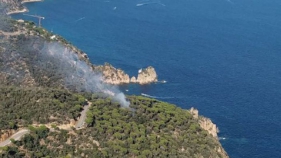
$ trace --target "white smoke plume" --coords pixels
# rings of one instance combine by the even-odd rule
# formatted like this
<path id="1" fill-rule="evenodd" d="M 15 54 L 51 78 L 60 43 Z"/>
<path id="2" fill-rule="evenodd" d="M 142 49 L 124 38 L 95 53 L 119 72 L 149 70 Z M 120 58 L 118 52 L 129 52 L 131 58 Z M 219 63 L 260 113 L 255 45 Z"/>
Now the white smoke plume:
<path id="1" fill-rule="evenodd" d="M 103 82 L 102 75 L 98 73 L 93 71 L 91 67 L 85 62 L 80 60 L 77 54 L 69 49 L 58 43 L 45 43 L 39 38 L 24 38 L 12 44 L 6 43 L 10 41 L 3 42 L 4 37 L 0 35 L 0 71 L 8 73 L 12 76 L 16 76 L 18 81 L 19 80 L 25 77 L 25 73 L 18 73 L 21 71 L 11 71 L 13 70 L 8 63 L 17 63 L 13 61 L 20 61 L 27 57 L 34 56 L 30 58 L 32 67 L 37 70 L 41 69 L 49 71 L 50 69 L 53 76 L 59 76 L 58 80 L 62 79 L 62 81 L 67 88 L 82 92 L 99 92 L 104 94 L 110 97 L 115 101 L 119 102 L 122 107 L 129 107 L 130 103 L 126 99 L 125 95 L 115 86 L 107 84 Z M 0 2 L 0 29 L 6 32 L 10 32 L 14 31 L 11 19 L 4 14 L 5 9 Z M 16 47 L 18 51 L 14 51 Z M 35 73 L 39 73 L 38 71 L 34 71 Z M 5 51 L 3 52 L 4 48 L 5 46 Z"/>
<path id="2" fill-rule="evenodd" d="M 40 62 L 51 62 L 56 68 L 56 72 L 61 76 L 66 87 L 71 87 L 78 91 L 93 92 L 98 92 L 103 93 L 119 103 L 123 107 L 129 108 L 130 103 L 126 99 L 125 95 L 115 86 L 107 84 L 103 82 L 102 75 L 98 73 L 93 71 L 91 67 L 84 61 L 80 60 L 77 54 L 65 47 L 60 44 L 56 43 L 46 43 L 40 53 L 38 57 Z M 44 63 L 47 64 L 49 63 Z"/>

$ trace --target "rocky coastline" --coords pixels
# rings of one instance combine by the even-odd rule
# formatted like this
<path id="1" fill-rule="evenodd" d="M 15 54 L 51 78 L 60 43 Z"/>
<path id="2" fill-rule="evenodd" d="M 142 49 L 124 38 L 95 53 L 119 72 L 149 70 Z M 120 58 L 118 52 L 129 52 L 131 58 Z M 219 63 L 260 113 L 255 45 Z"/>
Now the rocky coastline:
<path id="1" fill-rule="evenodd" d="M 218 139 L 218 135 L 216 135 L 220 132 L 219 131 L 218 127 L 211 121 L 211 119 L 205 117 L 199 116 L 199 111 L 196 109 L 192 107 L 190 110 L 190 113 L 193 115 L 194 119 L 198 120 L 198 122 L 201 128 L 203 128 L 205 130 L 215 138 Z"/>
<path id="2" fill-rule="evenodd" d="M 27 30 L 24 25 L 20 30 L 26 30 L 24 31 L 18 32 L 21 34 L 25 34 L 29 31 L 31 35 L 35 35 L 40 36 L 49 41 L 55 41 L 61 43 L 74 52 L 78 55 L 80 59 L 88 63 L 93 69 L 95 71 L 102 74 L 105 83 L 116 85 L 133 83 L 138 84 L 148 84 L 153 83 L 158 81 L 157 76 L 155 69 L 151 66 L 146 67 L 148 68 L 140 69 L 137 78 L 133 76 L 130 79 L 130 77 L 125 71 L 118 68 L 116 68 L 106 62 L 104 65 L 94 65 L 90 62 L 88 57 L 86 53 L 80 50 L 74 46 L 62 37 L 58 35 L 55 35 L 49 32 L 45 29 L 40 27 L 41 33 L 35 32 L 33 30 Z M 43 0 L 18 0 L 20 1 L 14 0 L 0 0 L 0 4 L 1 3 L 8 5 L 7 9 L 6 10 L 6 14 L 9 15 L 19 13 L 26 12 L 29 10 L 24 6 L 23 5 L 24 3 L 35 2 L 39 2 Z M 19 23 L 25 23 L 25 25 L 29 25 L 22 20 L 18 20 Z M 35 29 L 36 29 L 36 26 L 31 26 Z"/>
<path id="3" fill-rule="evenodd" d="M 219 130 L 217 126 L 210 120 L 212 119 L 202 116 L 199 115 L 199 111 L 193 107 L 189 110 L 190 113 L 193 117 L 199 124 L 201 128 L 205 130 L 218 141 L 219 140 L 218 136 Z M 221 153 L 227 157 L 228 157 L 228 156 L 225 150 L 220 146 L 218 147 L 216 147 L 215 150 L 220 153 Z"/>
<path id="4" fill-rule="evenodd" d="M 15 14 L 20 13 L 28 12 L 28 9 L 24 6 L 23 5 L 24 3 L 39 2 L 44 0 L 0 0 L 0 3 L 6 4 L 9 7 L 6 7 L 6 11 L 5 9 L 7 15 Z"/>
<path id="5" fill-rule="evenodd" d="M 133 76 L 131 77 L 124 71 L 120 69 L 113 67 L 110 63 L 106 63 L 103 65 L 95 65 L 91 64 L 88 57 L 86 53 L 80 50 L 69 43 L 62 37 L 53 34 L 42 28 L 39 28 L 46 34 L 44 35 L 35 32 L 31 32 L 31 35 L 41 36 L 49 41 L 55 41 L 61 43 L 74 52 L 78 55 L 80 59 L 86 62 L 92 67 L 93 71 L 95 71 L 102 74 L 105 83 L 116 85 L 133 83 L 138 84 L 148 84 L 158 82 L 158 76 L 155 69 L 151 66 L 139 70 L 137 77 Z M 207 131 L 211 135 L 218 140 L 218 136 L 217 135 L 219 131 L 216 125 L 208 118 L 203 117 L 199 115 L 198 109 L 190 108 L 190 112 L 195 120 L 197 120 L 201 128 Z M 8 15 L 25 11 L 29 11 L 21 5 L 24 3 L 31 2 L 37 2 L 42 0 L 30 0 L 20 1 L 20 3 L 16 0 L 0 0 L 0 3 L 6 3 L 12 6 L 7 11 Z M 3 140 L 15 132 L 13 131 L 2 131 L 1 137 L 0 141 Z M 222 147 L 215 150 L 222 152 L 227 155 Z M 25 28 L 21 28 L 26 31 L 21 31 L 21 34 L 26 34 L 29 30 L 25 30 Z M 0 35 L 5 35 L 5 33 L 0 31 Z"/>
<path id="6" fill-rule="evenodd" d="M 131 83 L 144 84 L 148 84 L 159 81 L 158 80 L 157 77 L 157 74 L 155 70 L 152 66 L 146 67 L 148 68 L 141 69 L 138 71 L 138 75 L 137 78 L 134 76 L 131 77 L 122 70 L 121 69 L 117 69 L 108 63 L 104 63 L 106 64 L 98 66 L 93 66 L 94 69 L 102 73 L 104 80 L 105 83 L 117 85 L 120 84 L 127 84 Z"/>
<path id="7" fill-rule="evenodd" d="M 130 82 L 134 83 L 145 84 L 153 82 L 157 82 L 158 81 L 157 76 L 157 74 L 155 70 L 152 66 L 150 66 L 144 69 L 140 69 L 138 72 L 138 74 L 137 79 L 134 75 L 130 80 Z"/>

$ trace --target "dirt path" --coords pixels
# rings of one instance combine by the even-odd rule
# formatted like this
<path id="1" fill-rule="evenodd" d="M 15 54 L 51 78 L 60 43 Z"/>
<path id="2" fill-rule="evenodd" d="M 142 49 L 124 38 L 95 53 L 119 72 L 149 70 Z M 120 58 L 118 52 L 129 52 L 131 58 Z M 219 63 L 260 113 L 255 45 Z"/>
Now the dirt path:
<path id="1" fill-rule="evenodd" d="M 10 139 L 19 140 L 20 140 L 23 135 L 24 137 L 24 135 L 29 133 L 30 131 L 27 129 L 23 129 L 14 134 L 10 137 L 4 141 L 0 143 L 0 147 L 3 147 L 10 144 L 11 143 Z"/>
<path id="2" fill-rule="evenodd" d="M 88 111 L 90 106 L 91 106 L 92 103 L 88 101 L 87 104 L 86 106 L 85 104 L 83 111 L 82 110 L 81 115 L 75 126 L 76 129 L 80 129 L 84 127 L 86 117 L 87 111 Z"/>
<path id="3" fill-rule="evenodd" d="M 11 143 L 10 139 L 19 140 L 26 134 L 30 133 L 31 132 L 27 129 L 23 129 L 14 134 L 10 137 L 4 141 L 2 142 L 0 142 L 0 147 L 3 147 L 9 145 Z M 75 126 L 76 129 L 80 129 L 84 127 L 87 111 L 88 111 L 92 103 L 88 101 L 87 100 L 87 105 L 85 105 L 83 111 L 82 110 L 81 115 Z"/>

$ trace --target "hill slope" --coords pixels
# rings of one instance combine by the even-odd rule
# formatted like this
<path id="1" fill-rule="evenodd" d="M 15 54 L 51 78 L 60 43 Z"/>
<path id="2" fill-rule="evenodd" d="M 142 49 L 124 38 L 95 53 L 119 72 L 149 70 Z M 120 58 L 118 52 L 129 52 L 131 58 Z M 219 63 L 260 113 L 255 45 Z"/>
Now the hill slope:
<path id="1" fill-rule="evenodd" d="M 77 55 L 95 70 L 94 66 L 90 64 L 86 54 L 76 48 L 60 37 L 55 41 L 49 39 L 52 34 L 42 28 L 38 28 L 31 22 L 17 22 L 5 16 L 0 16 L 0 105 L 0 141 L 7 139 L 10 135 L 23 128 L 29 128 L 31 132 L 19 141 L 12 140 L 12 144 L 0 149 L 0 157 L 123 157 L 228 157 L 215 135 L 210 134 L 207 130 L 203 129 L 201 124 L 205 119 L 173 105 L 156 100 L 137 96 L 127 96 L 130 103 L 130 108 L 123 108 L 110 97 L 95 93 L 84 93 L 85 89 L 77 89 L 80 83 L 73 85 L 68 84 L 64 81 L 65 75 L 61 70 L 61 61 L 53 58 L 40 58 L 39 55 L 49 42 L 58 42 Z M 86 127 L 80 130 L 75 129 L 73 125 L 78 119 L 86 101 L 91 102 L 91 107 L 87 114 Z M 6 2 L 17 2 L 7 0 Z"/>
<path id="2" fill-rule="evenodd" d="M 181 109 L 171 104 L 152 99 L 136 96 L 127 97 L 131 103 L 131 109 L 125 108 L 121 108 L 120 104 L 110 99 L 99 94 L 75 94 L 62 90 L 38 88 L 22 88 L 6 87 L 1 89 L 5 95 L 1 95 L 0 106 L 3 112 L 1 116 L 1 124 L 2 134 L 5 130 L 27 127 L 32 124 L 36 128 L 30 127 L 31 133 L 27 135 L 20 141 L 15 141 L 13 145 L 2 149 L 1 157 L 11 156 L 40 157 L 44 157 L 48 156 L 53 157 L 69 156 L 80 157 L 215 157 L 227 157 L 227 155 L 218 141 L 218 139 L 209 134 L 206 130 L 202 129 L 199 124 L 200 119 L 196 119 L 189 111 Z M 86 97 L 92 104 L 86 118 L 87 127 L 78 131 L 75 128 L 61 129 L 59 125 L 69 123 L 78 116 L 85 102 Z M 39 124 L 46 124 L 46 126 L 39 127 Z"/>

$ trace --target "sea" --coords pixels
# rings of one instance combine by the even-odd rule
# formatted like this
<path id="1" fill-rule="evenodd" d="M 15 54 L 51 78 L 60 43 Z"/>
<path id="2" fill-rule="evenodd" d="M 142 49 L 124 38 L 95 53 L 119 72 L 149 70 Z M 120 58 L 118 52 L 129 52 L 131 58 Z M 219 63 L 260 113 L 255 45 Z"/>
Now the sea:
<path id="1" fill-rule="evenodd" d="M 29 3 L 25 4 L 29 10 L 28 14 L 44 16 L 42 26 L 56 34 L 60 35 L 88 54 L 91 62 L 97 65 L 107 62 L 118 68 L 122 69 L 131 76 L 136 76 L 139 69 L 152 66 L 156 69 L 159 80 L 167 83 L 155 83 L 141 86 L 136 84 L 123 85 L 119 88 L 127 95 L 144 95 L 174 104 L 184 109 L 197 108 L 200 114 L 210 118 L 218 126 L 220 131 L 219 136 L 220 142 L 231 158 L 281 158 L 281 0 L 275 0 L 72 0 L 44 0 L 43 2 Z M 30 20 L 38 24 L 38 19 L 21 14 L 12 15 L 12 18 Z"/>

